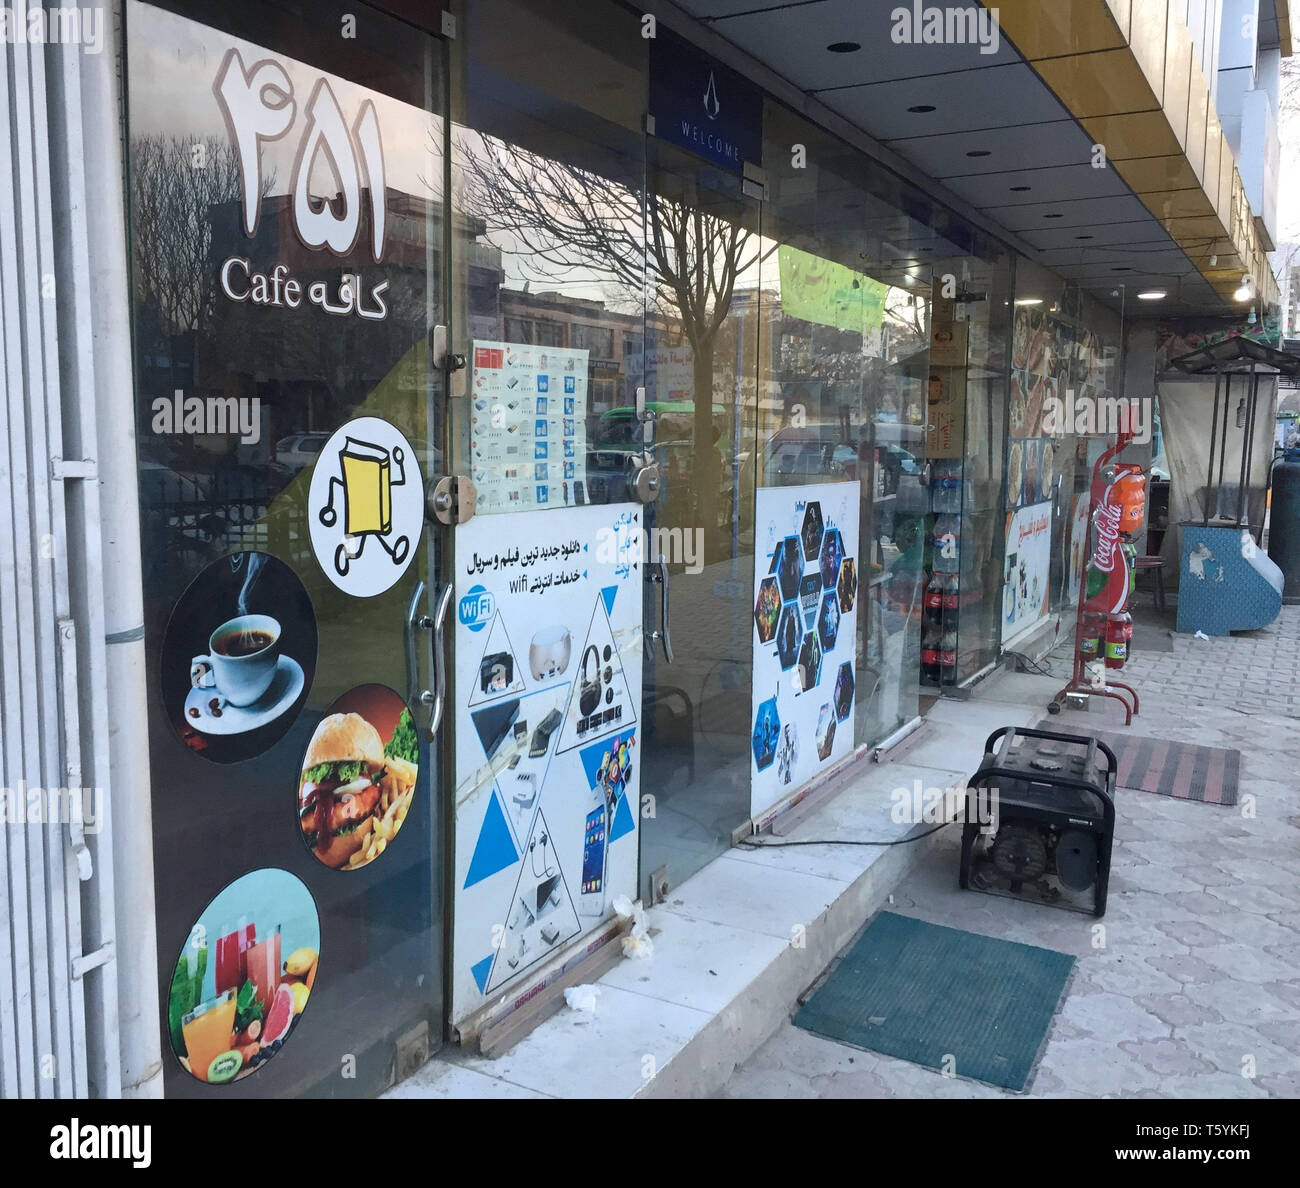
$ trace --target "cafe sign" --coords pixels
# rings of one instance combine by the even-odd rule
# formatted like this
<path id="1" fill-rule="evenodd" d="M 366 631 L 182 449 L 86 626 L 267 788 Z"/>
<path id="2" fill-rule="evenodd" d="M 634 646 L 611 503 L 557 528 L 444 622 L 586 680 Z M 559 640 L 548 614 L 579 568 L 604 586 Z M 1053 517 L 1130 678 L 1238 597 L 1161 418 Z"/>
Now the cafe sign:
<path id="1" fill-rule="evenodd" d="M 291 221 L 294 234 L 306 248 L 350 259 L 362 236 L 362 208 L 369 214 L 368 252 L 375 263 L 382 262 L 385 243 L 385 171 L 380 128 L 373 100 L 363 100 L 349 122 L 327 79 L 318 78 L 303 108 L 306 123 L 299 137 L 291 179 Z M 263 191 L 262 143 L 285 137 L 295 125 L 300 99 L 285 68 L 269 57 L 247 66 L 238 50 L 232 47 L 226 54 L 212 86 L 240 163 L 242 225 L 246 237 L 255 238 L 260 223 Z M 381 321 L 388 314 L 383 295 L 390 285 L 383 280 L 366 290 L 359 275 L 345 272 L 335 286 L 318 280 L 308 284 L 294 278 L 288 266 L 278 262 L 267 271 L 256 269 L 250 259 L 232 254 L 220 267 L 220 288 L 231 301 L 296 310 L 304 300 L 333 315 Z M 340 189 L 333 201 L 311 195 L 309 179 L 322 152 Z"/>

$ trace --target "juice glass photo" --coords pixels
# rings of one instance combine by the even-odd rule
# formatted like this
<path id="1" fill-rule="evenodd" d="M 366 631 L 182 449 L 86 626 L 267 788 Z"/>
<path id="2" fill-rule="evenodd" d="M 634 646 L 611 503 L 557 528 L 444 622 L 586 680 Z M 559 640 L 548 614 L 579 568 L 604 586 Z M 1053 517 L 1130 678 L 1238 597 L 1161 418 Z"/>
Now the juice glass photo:
<path id="1" fill-rule="evenodd" d="M 209 1001 L 202 1003 L 183 1017 L 181 1027 L 185 1050 L 189 1060 L 191 1072 L 200 1080 L 207 1081 L 209 1067 L 214 1059 L 231 1048 L 233 1043 L 236 1008 L 235 992 L 228 990 Z"/>
<path id="2" fill-rule="evenodd" d="M 218 993 L 229 989 L 237 993 L 247 976 L 247 951 L 254 941 L 254 925 L 245 917 L 241 917 L 237 923 L 226 922 L 216 945 L 215 988 Z"/>
<path id="3" fill-rule="evenodd" d="M 281 980 L 281 931 L 278 925 L 273 932 L 257 941 L 247 949 L 246 958 L 247 979 L 254 984 L 257 999 L 265 1009 L 269 1009 L 272 999 Z"/>

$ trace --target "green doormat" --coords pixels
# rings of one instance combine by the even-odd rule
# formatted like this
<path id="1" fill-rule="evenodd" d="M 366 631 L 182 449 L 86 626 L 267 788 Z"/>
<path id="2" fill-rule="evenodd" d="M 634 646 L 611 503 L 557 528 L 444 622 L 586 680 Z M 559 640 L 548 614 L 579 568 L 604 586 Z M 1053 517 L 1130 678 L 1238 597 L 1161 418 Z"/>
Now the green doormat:
<path id="1" fill-rule="evenodd" d="M 1018 1091 L 1024 1088 L 1060 1002 L 1075 960 L 1072 956 L 1047 949 L 995 939 L 886 912 L 876 918 L 795 1017 L 795 1025 L 838 1041 Z"/>

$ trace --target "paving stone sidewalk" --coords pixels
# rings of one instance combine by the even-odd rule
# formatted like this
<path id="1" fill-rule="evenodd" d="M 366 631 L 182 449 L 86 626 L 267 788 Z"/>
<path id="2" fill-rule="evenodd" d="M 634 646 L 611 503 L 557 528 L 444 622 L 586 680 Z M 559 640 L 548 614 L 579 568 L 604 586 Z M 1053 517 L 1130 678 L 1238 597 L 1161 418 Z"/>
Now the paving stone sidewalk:
<path id="1" fill-rule="evenodd" d="M 1277 623 L 1257 633 L 1206 641 L 1175 635 L 1173 652 L 1136 655 L 1125 672 L 1144 700 L 1131 732 L 1241 750 L 1243 805 L 1224 808 L 1131 791 L 1118 793 L 1116 839 L 1103 947 L 1094 947 L 1093 917 L 956 889 L 959 836 L 956 827 L 895 890 L 889 910 L 988 935 L 1052 948 L 1075 955 L 1077 967 L 1027 1094 L 1045 1097 L 1298 1097 L 1300 1089 L 1300 728 L 1300 607 L 1287 607 Z M 1016 1094 L 824 1039 L 786 1024 L 731 1077 L 723 1095 L 737 1097 L 984 1097 Z M 1117 706 L 1105 714 L 1064 713 L 1060 725 L 1124 730 Z M 1060 681 L 1020 676 L 1018 687 L 1048 697 Z M 1066 671 L 1068 652 L 1052 656 L 1053 672 Z"/>

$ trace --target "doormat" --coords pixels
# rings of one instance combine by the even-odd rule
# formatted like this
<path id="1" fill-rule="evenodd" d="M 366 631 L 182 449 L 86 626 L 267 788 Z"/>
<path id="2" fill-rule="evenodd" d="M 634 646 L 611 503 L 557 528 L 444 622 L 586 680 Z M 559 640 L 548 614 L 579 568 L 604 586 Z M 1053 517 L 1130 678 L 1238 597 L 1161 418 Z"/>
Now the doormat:
<path id="1" fill-rule="evenodd" d="M 794 1019 L 794 1025 L 841 1042 L 1013 1090 L 1023 1091 L 1043 1045 L 1076 959 L 1067 954 L 936 925 L 885 911 L 876 917 Z"/>
<path id="2" fill-rule="evenodd" d="M 1116 734 L 1077 728 L 1064 724 L 1059 717 L 1043 719 L 1036 725 L 1045 730 L 1066 730 L 1095 736 L 1114 751 L 1118 764 L 1117 787 L 1223 806 L 1237 805 L 1240 773 L 1240 754 L 1239 750 L 1204 746 L 1137 735 Z"/>

